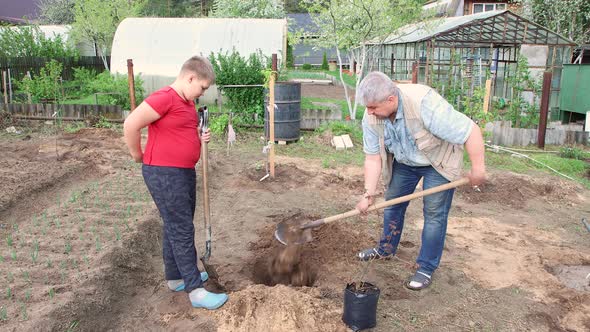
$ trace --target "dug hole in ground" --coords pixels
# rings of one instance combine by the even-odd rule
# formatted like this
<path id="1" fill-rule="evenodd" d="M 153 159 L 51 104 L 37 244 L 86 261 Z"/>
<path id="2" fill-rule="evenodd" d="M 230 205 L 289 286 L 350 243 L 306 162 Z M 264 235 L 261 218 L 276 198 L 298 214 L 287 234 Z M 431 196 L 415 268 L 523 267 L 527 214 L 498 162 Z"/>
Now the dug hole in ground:
<path id="1" fill-rule="evenodd" d="M 277 155 L 275 180 L 259 181 L 265 174 L 258 134 L 242 135 L 228 157 L 222 141 L 210 143 L 210 194 L 213 230 L 213 248 L 210 263 L 216 266 L 221 282 L 229 292 L 229 301 L 216 312 L 192 308 L 185 293 L 169 292 L 164 281 L 161 253 L 161 221 L 142 180 L 140 165 L 131 162 L 120 133 L 106 129 L 84 129 L 74 134 L 47 135 L 40 132 L 24 136 L 4 134 L 0 140 L 0 238 L 0 291 L 0 329 L 4 331 L 99 330 L 130 331 L 347 331 L 341 320 L 344 286 L 359 279 L 364 267 L 355 257 L 358 251 L 374 244 L 380 236 L 381 213 L 372 213 L 367 220 L 353 218 L 326 225 L 313 232 L 314 241 L 302 246 L 301 257 L 314 273 L 313 286 L 270 285 L 261 269 L 281 246 L 272 236 L 277 222 L 295 218 L 315 219 L 351 210 L 363 191 L 362 166 L 323 167 L 321 161 Z M 375 331 L 409 330 L 454 331 L 464 330 L 535 331 L 586 331 L 590 329 L 590 288 L 585 277 L 590 271 L 590 236 L 579 220 L 590 211 L 588 191 L 576 184 L 544 173 L 522 175 L 490 169 L 490 180 L 478 193 L 465 186 L 457 191 L 451 212 L 443 260 L 430 288 L 416 293 L 402 286 L 411 273 L 419 249 L 422 220 L 422 200 L 411 201 L 407 214 L 405 230 L 396 260 L 372 262 L 366 278 L 381 288 Z M 198 251 L 204 251 L 204 235 L 201 204 L 199 200 L 195 220 Z"/>

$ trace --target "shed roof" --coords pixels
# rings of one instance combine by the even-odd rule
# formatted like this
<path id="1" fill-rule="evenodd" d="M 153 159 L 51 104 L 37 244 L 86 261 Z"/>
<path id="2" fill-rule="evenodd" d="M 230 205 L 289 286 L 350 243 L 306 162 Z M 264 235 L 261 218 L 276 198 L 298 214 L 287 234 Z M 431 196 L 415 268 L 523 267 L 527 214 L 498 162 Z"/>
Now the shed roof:
<path id="1" fill-rule="evenodd" d="M 404 26 L 388 36 L 381 42 L 375 41 L 371 44 L 399 44 L 419 42 L 430 40 L 436 41 L 436 45 L 458 46 L 487 45 L 514 45 L 527 44 L 565 46 L 575 45 L 574 42 L 533 22 L 515 14 L 508 10 L 503 11 L 491 11 L 462 16 L 436 19 Z"/>

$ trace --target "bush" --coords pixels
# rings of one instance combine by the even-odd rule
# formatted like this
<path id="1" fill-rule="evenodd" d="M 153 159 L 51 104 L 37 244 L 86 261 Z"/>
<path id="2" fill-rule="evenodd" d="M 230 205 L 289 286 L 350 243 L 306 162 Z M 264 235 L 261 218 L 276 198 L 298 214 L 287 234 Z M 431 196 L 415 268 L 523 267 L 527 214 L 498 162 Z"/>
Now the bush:
<path id="1" fill-rule="evenodd" d="M 287 47 L 286 64 L 287 68 L 293 68 L 294 66 L 293 52 L 293 48 L 291 44 L 288 41 L 287 43 Z"/>
<path id="2" fill-rule="evenodd" d="M 217 55 L 211 54 L 210 59 L 216 75 L 216 83 L 218 86 L 225 85 L 261 85 L 265 83 L 265 77 L 263 72 L 265 68 L 264 63 L 271 63 L 260 54 L 252 54 L 247 58 L 240 56 L 240 54 L 234 50 L 231 54 L 226 54 L 218 53 Z M 245 88 L 227 88 L 223 90 L 224 95 L 228 98 L 228 107 L 236 112 L 237 122 L 253 123 L 256 115 L 258 116 L 258 122 L 262 124 L 264 115 L 264 91 L 263 87 L 249 87 Z"/>
<path id="3" fill-rule="evenodd" d="M 561 147 L 560 150 L 559 156 L 563 158 L 567 158 L 571 159 L 582 160 L 589 158 L 590 158 L 590 153 L 587 153 L 583 150 L 579 148 L 573 147 Z"/>
<path id="4" fill-rule="evenodd" d="M 307 63 L 303 64 L 301 68 L 304 70 L 310 70 L 312 69 L 312 65 Z"/>
<path id="5" fill-rule="evenodd" d="M 95 80 L 97 75 L 96 70 L 80 67 L 78 68 L 73 68 L 73 72 L 74 79 L 67 84 L 72 88 L 68 90 L 68 95 L 76 97 L 81 97 L 90 95 L 92 92 L 90 88 L 91 82 Z"/>
<path id="6" fill-rule="evenodd" d="M 35 102 L 39 102 L 43 100 L 55 100 L 59 99 L 61 92 L 60 79 L 63 68 L 62 64 L 54 60 L 50 60 L 44 67 L 40 69 L 40 74 L 31 78 L 25 76 L 19 85 L 22 90 L 31 95 L 31 99 Z"/>
<path id="7" fill-rule="evenodd" d="M 221 114 L 223 115 L 212 117 L 210 119 L 209 128 L 212 134 L 218 135 L 222 135 L 224 132 L 229 122 L 229 116 L 226 114 Z"/>
<path id="8" fill-rule="evenodd" d="M 323 53 L 323 58 L 321 68 L 323 70 L 329 70 L 329 66 L 328 64 L 326 52 Z"/>
<path id="9" fill-rule="evenodd" d="M 111 75 L 108 71 L 104 71 L 96 76 L 92 81 L 88 82 L 84 89 L 88 94 L 100 93 L 107 94 L 103 97 L 107 99 L 107 104 L 118 105 L 127 110 L 130 110 L 130 103 L 129 90 L 127 76 L 119 74 Z M 145 91 L 143 88 L 143 82 L 139 76 L 136 76 L 134 80 L 135 84 L 135 93 L 137 104 L 141 103 L 143 100 Z"/>

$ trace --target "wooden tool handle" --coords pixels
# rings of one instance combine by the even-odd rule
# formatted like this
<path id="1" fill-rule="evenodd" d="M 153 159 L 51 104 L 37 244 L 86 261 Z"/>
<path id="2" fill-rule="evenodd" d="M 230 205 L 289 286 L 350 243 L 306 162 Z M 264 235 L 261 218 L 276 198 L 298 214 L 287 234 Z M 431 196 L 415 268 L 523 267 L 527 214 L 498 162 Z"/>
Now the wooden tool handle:
<path id="1" fill-rule="evenodd" d="M 378 203 L 370 206 L 366 211 L 369 212 L 377 210 L 397 204 L 409 201 L 418 198 L 450 189 L 452 189 L 469 183 L 470 179 L 465 177 L 455 181 L 442 185 L 408 195 Z M 358 215 L 360 214 L 359 210 L 355 209 L 344 213 L 313 221 L 302 226 L 303 229 L 318 227 L 324 224 Z"/>
<path id="2" fill-rule="evenodd" d="M 208 151 L 207 142 L 202 141 L 201 146 L 202 177 L 203 193 L 203 197 L 204 219 L 205 227 L 207 230 L 207 226 L 210 225 L 210 214 L 208 186 Z"/>

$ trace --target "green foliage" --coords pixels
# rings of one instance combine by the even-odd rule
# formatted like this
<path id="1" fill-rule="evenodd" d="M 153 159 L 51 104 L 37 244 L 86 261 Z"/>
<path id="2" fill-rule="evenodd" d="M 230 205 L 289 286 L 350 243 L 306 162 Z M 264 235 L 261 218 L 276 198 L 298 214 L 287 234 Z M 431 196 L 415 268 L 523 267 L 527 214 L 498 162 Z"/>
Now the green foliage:
<path id="1" fill-rule="evenodd" d="M 322 70 L 326 70 L 326 72 L 329 68 L 327 59 L 327 55 L 325 51 L 323 54 L 323 56 L 321 68 Z"/>
<path id="2" fill-rule="evenodd" d="M 283 4 L 283 0 L 214 0 L 213 9 L 209 16 L 211 17 L 224 18 L 240 17 L 245 18 L 284 18 L 285 14 Z"/>
<path id="3" fill-rule="evenodd" d="M 204 1 L 196 2 L 193 0 L 152 0 L 146 1 L 141 11 L 142 16 L 151 17 L 197 17 L 201 16 L 201 5 L 205 15 L 210 9 L 212 2 L 210 1 Z"/>
<path id="4" fill-rule="evenodd" d="M 103 101 L 107 104 L 118 105 L 127 110 L 130 110 L 130 102 L 128 82 L 126 75 L 116 74 L 112 74 L 107 71 L 105 71 L 95 76 L 94 80 L 82 85 L 86 93 L 94 94 L 97 93 L 106 95 L 101 95 Z M 143 82 L 139 75 L 134 78 L 135 86 L 135 96 L 138 105 L 143 100 L 145 91 L 143 87 Z"/>
<path id="5" fill-rule="evenodd" d="M 0 28 L 0 46 L 0 57 L 45 57 L 49 58 L 66 57 L 74 57 L 78 56 L 77 50 L 63 39 L 61 35 L 58 35 L 53 38 L 47 38 L 43 32 L 41 32 L 38 26 L 20 26 L 18 27 L 12 27 Z"/>
<path id="6" fill-rule="evenodd" d="M 210 59 L 216 75 L 216 83 L 218 86 L 225 85 L 253 85 L 264 84 L 265 80 L 263 58 L 261 54 L 252 54 L 247 58 L 240 56 L 240 54 L 234 50 L 231 54 L 225 53 L 211 54 Z M 258 117 L 258 121 L 262 124 L 264 113 L 264 89 L 261 87 L 247 87 L 245 88 L 227 88 L 223 89 L 223 94 L 228 97 L 228 102 L 227 106 L 234 111 L 238 122 L 253 123 L 255 113 Z M 265 63 L 269 63 L 268 58 Z"/>
<path id="7" fill-rule="evenodd" d="M 40 69 L 40 74 L 31 78 L 25 76 L 19 85 L 20 85 L 21 89 L 30 94 L 34 102 L 38 102 L 42 100 L 57 100 L 61 94 L 60 79 L 63 68 L 63 65 L 55 60 L 50 60 L 44 67 Z"/>
<path id="8" fill-rule="evenodd" d="M 73 11 L 75 2 L 75 0 L 39 0 L 38 4 L 40 17 L 44 24 L 70 24 L 74 19 L 74 15 Z"/>
<path id="9" fill-rule="evenodd" d="M 73 68 L 73 80 L 67 83 L 72 88 L 68 90 L 68 96 L 79 97 L 86 96 L 92 93 L 92 91 L 90 88 L 90 83 L 96 79 L 97 74 L 94 70 L 86 68 L 80 67 L 82 68 Z"/>
<path id="10" fill-rule="evenodd" d="M 590 2 L 586 0 L 511 0 L 518 5 L 516 7 L 525 18 L 530 19 L 543 26 L 563 36 L 570 38 L 580 45 L 590 42 L 590 6 Z"/>
<path id="11" fill-rule="evenodd" d="M 475 87 L 472 96 L 470 96 L 467 94 L 463 95 L 461 106 L 462 106 L 461 111 L 470 118 L 478 123 L 483 123 L 491 121 L 494 119 L 494 112 L 484 112 L 484 107 L 483 109 L 485 94 L 485 86 Z"/>
<path id="12" fill-rule="evenodd" d="M 590 159 L 590 153 L 586 152 L 582 149 L 575 147 L 561 147 L 560 150 L 559 156 L 563 158 L 566 158 L 579 160 Z"/>
<path id="13" fill-rule="evenodd" d="M 72 35 L 74 39 L 81 42 L 86 41 L 91 41 L 96 43 L 99 54 L 102 58 L 106 69 L 108 70 L 108 65 L 106 61 L 106 56 L 109 52 L 111 47 L 116 29 L 120 22 L 127 17 L 131 17 L 138 16 L 143 6 L 143 0 L 112 0 L 108 1 L 98 0 L 76 0 L 74 8 L 74 20 L 72 24 Z"/>
<path id="14" fill-rule="evenodd" d="M 302 65 L 301 68 L 301 69 L 306 70 L 310 70 L 312 69 L 312 65 L 308 63 L 306 63 Z"/>
<path id="15" fill-rule="evenodd" d="M 68 122 L 63 128 L 63 130 L 67 133 L 75 133 L 79 131 L 80 129 L 85 128 L 85 126 L 84 122 Z"/>
<path id="16" fill-rule="evenodd" d="M 538 125 L 539 117 L 539 110 L 534 100 L 532 104 L 523 98 L 523 93 L 525 90 L 532 91 L 535 98 L 540 95 L 541 88 L 539 83 L 532 77 L 528 68 L 528 62 L 525 56 L 521 54 L 518 59 L 516 71 L 509 76 L 506 80 L 512 89 L 512 97 L 508 109 L 508 119 L 512 121 L 514 127 L 519 128 L 533 128 Z"/>
<path id="17" fill-rule="evenodd" d="M 286 67 L 289 68 L 293 68 L 294 66 L 293 48 L 292 44 L 288 41 L 287 41 L 286 60 Z"/>
<path id="18" fill-rule="evenodd" d="M 98 122 L 95 124 L 94 125 L 95 128 L 112 128 L 113 126 L 113 125 L 108 119 L 103 116 L 100 116 Z"/>
<path id="19" fill-rule="evenodd" d="M 210 119 L 209 130 L 210 128 L 212 134 L 218 135 L 222 135 L 224 132 L 229 122 L 229 117 L 227 114 L 223 114 L 219 116 L 211 117 Z"/>
<path id="20" fill-rule="evenodd" d="M 319 133 L 324 133 L 329 130 L 333 135 L 337 136 L 346 134 L 350 135 L 354 142 L 358 144 L 363 140 L 362 136 L 363 136 L 362 130 L 358 123 L 353 121 L 335 121 L 323 123 L 320 127 L 315 130 Z"/>

